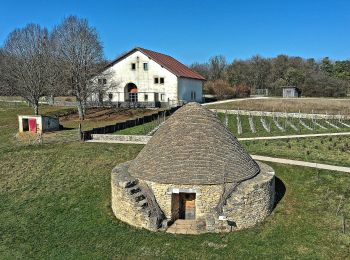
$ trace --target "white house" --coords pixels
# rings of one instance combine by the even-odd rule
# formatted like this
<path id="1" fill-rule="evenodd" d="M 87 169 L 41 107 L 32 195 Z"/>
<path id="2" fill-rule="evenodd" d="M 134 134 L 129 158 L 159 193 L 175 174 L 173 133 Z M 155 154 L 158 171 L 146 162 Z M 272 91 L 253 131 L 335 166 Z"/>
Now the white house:
<path id="1" fill-rule="evenodd" d="M 127 102 L 151 104 L 157 106 L 164 102 L 168 102 L 171 106 L 183 102 L 187 102 L 191 101 L 202 102 L 203 94 L 203 83 L 206 79 L 172 57 L 167 55 L 137 47 L 122 55 L 107 65 L 98 77 L 98 83 L 105 85 L 106 92 L 103 96 L 104 101 L 110 101 L 114 103 L 122 103 Z M 93 95 L 92 100 L 102 99 L 97 95 Z"/>

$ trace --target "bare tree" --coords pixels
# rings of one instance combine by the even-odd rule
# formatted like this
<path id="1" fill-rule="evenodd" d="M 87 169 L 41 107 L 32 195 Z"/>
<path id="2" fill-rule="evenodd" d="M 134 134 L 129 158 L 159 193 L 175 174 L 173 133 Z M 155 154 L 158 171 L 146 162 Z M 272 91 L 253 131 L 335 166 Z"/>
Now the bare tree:
<path id="1" fill-rule="evenodd" d="M 35 24 L 28 24 L 27 26 L 21 29 L 17 29 L 10 33 L 6 40 L 2 51 L 3 59 L 1 68 L 2 80 L 5 86 L 9 88 L 9 91 L 24 98 L 34 109 L 35 114 L 38 114 L 39 106 L 39 98 L 45 94 L 51 85 L 52 75 L 52 61 L 50 55 L 50 43 L 48 30 Z"/>
<path id="2" fill-rule="evenodd" d="M 223 79 L 224 77 L 225 70 L 227 66 L 226 60 L 224 56 L 220 55 L 212 57 L 209 61 L 210 75 L 210 79 L 213 80 Z"/>
<path id="3" fill-rule="evenodd" d="M 54 28 L 52 35 L 55 48 L 55 56 L 57 61 L 61 66 L 61 72 L 66 79 L 66 82 L 70 89 L 70 93 L 76 97 L 78 104 L 79 118 L 83 120 L 86 113 L 86 103 L 89 96 L 96 90 L 95 87 L 90 84 L 93 77 L 98 74 L 100 68 L 99 67 L 103 60 L 103 49 L 97 32 L 95 28 L 89 26 L 87 19 L 80 19 L 75 16 L 70 16 L 65 18 L 62 23 Z"/>

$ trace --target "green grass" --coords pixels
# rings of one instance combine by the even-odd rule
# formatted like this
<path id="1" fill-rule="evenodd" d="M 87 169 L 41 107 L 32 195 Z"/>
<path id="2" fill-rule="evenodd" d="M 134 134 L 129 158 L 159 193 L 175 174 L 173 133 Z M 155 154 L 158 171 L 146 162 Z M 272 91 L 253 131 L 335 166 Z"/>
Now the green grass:
<path id="1" fill-rule="evenodd" d="M 159 119 L 161 120 L 156 120 L 140 125 L 128 128 L 118 131 L 117 131 L 112 134 L 121 135 L 146 135 L 156 128 L 159 124 L 163 122 L 163 119 Z"/>
<path id="2" fill-rule="evenodd" d="M 302 119 L 306 124 L 314 128 L 313 130 L 309 130 L 300 124 L 299 119 L 289 119 L 298 129 L 298 131 L 294 130 L 291 126 L 285 124 L 285 118 L 279 118 L 278 121 L 285 129 L 284 131 L 279 130 L 274 122 L 272 117 L 264 117 L 267 123 L 271 127 L 271 131 L 269 133 L 264 129 L 260 120 L 260 116 L 254 116 L 253 118 L 254 124 L 256 128 L 256 133 L 253 133 L 250 128 L 249 121 L 249 116 L 243 115 L 240 116 L 242 127 L 242 134 L 238 134 L 237 119 L 237 115 L 228 115 L 228 127 L 236 137 L 248 137 L 271 136 L 291 135 L 306 134 L 329 133 L 350 131 L 350 128 L 341 125 L 336 121 L 331 121 L 340 127 L 340 129 L 336 129 L 326 124 L 324 120 L 318 120 L 317 122 L 322 125 L 326 127 L 327 129 L 322 128 L 317 126 L 313 126 L 312 120 L 308 119 Z M 217 113 L 222 122 L 224 122 L 225 115 L 222 113 Z"/>
<path id="3" fill-rule="evenodd" d="M 316 137 L 292 139 L 266 140 L 244 141 L 242 142 L 249 152 L 253 154 L 263 155 L 291 159 L 297 159 L 307 161 L 346 166 L 350 167 L 350 136 L 331 136 L 329 137 Z"/>
<path id="4" fill-rule="evenodd" d="M 1 143 L 0 158 L 0 259 L 25 259 L 29 258 L 42 259 L 110 259 L 127 257 L 172 259 L 185 258 L 233 258 L 237 259 L 256 258 L 279 259 L 283 258 L 342 259 L 349 257 L 350 247 L 349 229 L 345 235 L 341 233 L 341 215 L 345 214 L 347 218 L 346 225 L 350 226 L 350 206 L 348 202 L 350 195 L 350 175 L 327 171 L 320 171 L 318 179 L 315 169 L 271 164 L 285 187 L 285 193 L 272 214 L 262 223 L 251 229 L 227 234 L 205 234 L 196 236 L 174 235 L 160 232 L 155 233 L 131 227 L 115 218 L 110 207 L 110 172 L 115 165 L 134 158 L 144 146 L 138 145 L 102 144 L 76 142 L 59 144 L 16 146 L 13 142 L 13 136 L 16 131 L 16 115 L 20 111 L 0 110 L 0 139 Z M 279 195 L 283 194 L 282 184 L 278 186 Z M 339 214 L 335 215 L 339 207 Z"/>
<path id="5" fill-rule="evenodd" d="M 117 131 L 112 134 L 121 135 L 145 135 L 147 134 L 155 128 L 158 124 L 158 123 L 154 121 L 152 122 L 151 122 L 136 126 Z"/>

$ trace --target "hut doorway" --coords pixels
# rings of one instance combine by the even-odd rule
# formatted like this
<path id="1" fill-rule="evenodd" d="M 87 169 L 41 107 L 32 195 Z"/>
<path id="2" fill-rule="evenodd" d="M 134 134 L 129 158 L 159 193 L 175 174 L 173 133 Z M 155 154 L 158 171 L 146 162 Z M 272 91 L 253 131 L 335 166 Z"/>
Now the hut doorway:
<path id="1" fill-rule="evenodd" d="M 179 219 L 195 219 L 196 207 L 195 205 L 196 195 L 195 193 L 179 193 L 177 194 L 173 194 L 172 203 L 172 215 L 174 220 Z"/>

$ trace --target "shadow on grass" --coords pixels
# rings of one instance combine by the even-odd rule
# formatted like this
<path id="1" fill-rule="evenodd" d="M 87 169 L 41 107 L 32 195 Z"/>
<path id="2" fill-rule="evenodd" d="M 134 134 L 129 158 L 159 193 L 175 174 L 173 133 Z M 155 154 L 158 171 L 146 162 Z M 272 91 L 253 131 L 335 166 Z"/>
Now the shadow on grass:
<path id="1" fill-rule="evenodd" d="M 273 209 L 275 208 L 284 196 L 286 191 L 286 188 L 284 184 L 281 179 L 276 176 L 275 179 L 275 203 Z"/>
<path id="2" fill-rule="evenodd" d="M 71 127 L 67 127 L 60 125 L 59 131 L 66 130 L 71 130 L 76 129 L 78 128 Z"/>

